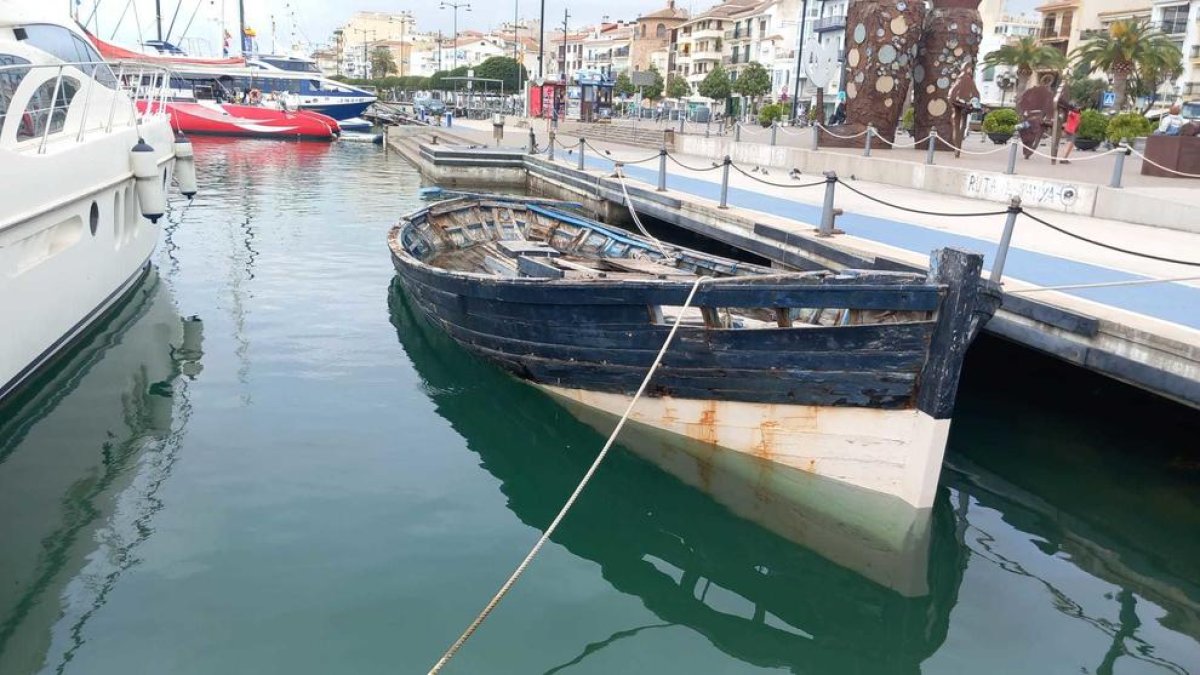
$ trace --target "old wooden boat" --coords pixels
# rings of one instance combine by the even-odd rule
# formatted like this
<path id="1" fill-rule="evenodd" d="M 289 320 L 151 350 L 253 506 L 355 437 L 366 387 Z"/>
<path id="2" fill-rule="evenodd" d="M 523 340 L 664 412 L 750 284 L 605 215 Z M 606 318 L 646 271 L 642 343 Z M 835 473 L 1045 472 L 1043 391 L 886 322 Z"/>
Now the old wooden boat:
<path id="1" fill-rule="evenodd" d="M 630 421 L 648 432 L 734 450 L 893 497 L 919 509 L 933 504 L 963 358 L 976 331 L 995 309 L 997 296 L 980 280 L 981 256 L 947 248 L 934 253 L 929 275 L 869 270 L 798 272 L 792 274 L 663 244 L 582 217 L 553 202 L 518 197 L 470 195 L 426 206 L 408 215 L 389 234 L 389 244 L 400 281 L 420 311 L 462 345 L 568 404 L 568 409 L 593 409 L 616 417 L 623 413 L 678 316 L 682 326 Z M 714 277 L 697 289 L 692 308 L 680 311 L 698 276 Z"/>

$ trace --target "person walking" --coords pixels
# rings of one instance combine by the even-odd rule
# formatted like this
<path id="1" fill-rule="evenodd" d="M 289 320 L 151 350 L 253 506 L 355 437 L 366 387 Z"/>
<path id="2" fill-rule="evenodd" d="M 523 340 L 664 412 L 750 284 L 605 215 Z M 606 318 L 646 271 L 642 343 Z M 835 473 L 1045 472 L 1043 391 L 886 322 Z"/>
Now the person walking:
<path id="1" fill-rule="evenodd" d="M 1066 114 L 1062 129 L 1064 134 L 1062 139 L 1066 144 L 1066 148 L 1059 163 L 1066 164 L 1070 164 L 1069 158 L 1074 148 L 1074 142 L 1081 118 L 1081 113 L 1079 107 L 1071 104 Z"/>

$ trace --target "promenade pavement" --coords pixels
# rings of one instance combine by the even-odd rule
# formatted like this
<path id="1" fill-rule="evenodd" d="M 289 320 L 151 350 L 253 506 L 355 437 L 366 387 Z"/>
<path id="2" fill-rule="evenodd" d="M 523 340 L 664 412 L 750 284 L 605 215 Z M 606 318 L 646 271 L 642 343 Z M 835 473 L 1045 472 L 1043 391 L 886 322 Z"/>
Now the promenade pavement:
<path id="1" fill-rule="evenodd" d="M 1105 249 L 1061 234 L 1022 216 L 1017 223 L 1003 278 L 1007 292 L 1029 292 L 1027 296 L 1193 345 L 1200 345 L 1200 267 L 1169 263 Z M 899 210 L 888 204 L 942 213 L 1003 212 L 1001 204 L 853 180 L 850 185 L 885 203 L 868 200 L 838 185 L 835 205 L 845 211 L 836 224 L 847 233 L 834 239 L 838 244 L 870 254 L 886 255 L 914 263 L 926 263 L 931 250 L 947 245 L 982 252 L 989 269 L 1005 223 L 1005 214 L 970 217 L 921 215 Z M 742 167 L 750 176 L 731 171 L 728 205 L 754 221 L 811 231 L 819 223 L 824 187 L 792 187 L 820 180 L 820 176 L 804 175 L 792 180 L 784 171 L 754 172 L 752 167 Z M 1200 234 L 1030 208 L 1029 212 L 1059 227 L 1108 244 L 1152 255 L 1200 263 Z M 710 158 L 676 156 L 695 171 L 668 161 L 668 191 L 715 203 L 719 200 L 721 171 Z M 614 161 L 636 161 L 653 155 L 645 148 L 598 141 L 595 146 L 609 154 L 586 156 L 587 168 L 611 173 Z M 629 183 L 652 189 L 657 183 L 657 157 L 648 162 L 623 167 Z M 491 144 L 491 125 L 456 121 L 454 131 L 477 142 Z M 1116 283 L 1179 278 L 1183 281 L 1059 290 L 1033 290 L 1067 285 Z M 555 160 L 575 167 L 577 156 L 558 149 Z"/>
<path id="2" fill-rule="evenodd" d="M 1053 164 L 1049 158 L 1036 154 L 1027 159 L 1018 156 L 1015 174 L 1101 185 L 1108 185 L 1112 175 L 1116 152 L 1099 148 L 1093 151 L 1073 151 L 1069 164 Z M 1198 179 L 1145 176 L 1140 173 L 1142 161 L 1136 153 L 1126 157 L 1122 175 L 1122 187 L 1191 203 L 1200 205 L 1200 183 Z M 981 132 L 970 132 L 963 144 L 964 153 L 957 157 L 948 151 L 938 151 L 935 156 L 935 164 L 974 170 L 1004 172 L 1007 166 L 1008 151 L 1006 146 L 997 146 Z M 872 153 L 884 157 L 921 163 L 925 162 L 927 146 L 889 148 L 878 139 L 873 142 Z M 776 135 L 777 145 L 807 149 L 811 147 L 811 128 L 780 126 Z M 755 125 L 742 125 L 740 141 L 766 144 L 770 142 L 770 129 Z M 732 135 L 732 130 L 722 130 L 718 124 L 707 125 L 689 122 L 684 125 L 688 134 Z M 641 129 L 679 129 L 678 121 L 670 125 L 651 121 L 615 120 L 613 124 L 635 126 Z M 845 154 L 862 155 L 862 148 L 836 148 L 822 146 L 821 151 Z M 916 140 L 902 132 L 896 138 L 897 145 L 908 146 Z M 1037 149 L 1041 154 L 1051 155 L 1048 136 Z"/>

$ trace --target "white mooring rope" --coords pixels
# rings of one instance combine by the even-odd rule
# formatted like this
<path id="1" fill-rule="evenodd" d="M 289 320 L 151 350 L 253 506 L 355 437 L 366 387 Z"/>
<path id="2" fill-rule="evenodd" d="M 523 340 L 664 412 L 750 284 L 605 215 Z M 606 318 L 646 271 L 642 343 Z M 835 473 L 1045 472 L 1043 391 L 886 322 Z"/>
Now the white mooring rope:
<path id="1" fill-rule="evenodd" d="M 1017 294 L 1050 291 L 1073 290 L 1095 288 L 1120 287 L 1144 285 L 1163 283 L 1172 283 L 1190 281 L 1200 281 L 1200 276 L 1185 276 L 1181 277 L 1143 279 L 1109 282 L 1087 283 L 1009 290 L 1005 293 Z"/>
<path id="2" fill-rule="evenodd" d="M 640 220 L 630 196 L 627 190 L 622 171 L 623 165 L 619 163 L 615 167 L 614 174 L 620 183 L 623 195 L 629 212 L 634 222 L 641 234 L 652 241 L 664 257 L 671 258 L 671 256 L 661 242 L 661 241 L 649 233 Z"/>
<path id="3" fill-rule="evenodd" d="M 461 635 L 446 651 L 434 666 L 428 671 L 428 675 L 437 675 L 463 646 L 511 589 L 558 527 L 592 478 L 609 451 L 660 364 L 680 325 L 686 311 L 690 306 L 700 285 L 713 277 L 700 276 L 693 284 L 663 344 L 635 394 L 596 458 L 562 508 L 526 556 L 497 592 Z"/>

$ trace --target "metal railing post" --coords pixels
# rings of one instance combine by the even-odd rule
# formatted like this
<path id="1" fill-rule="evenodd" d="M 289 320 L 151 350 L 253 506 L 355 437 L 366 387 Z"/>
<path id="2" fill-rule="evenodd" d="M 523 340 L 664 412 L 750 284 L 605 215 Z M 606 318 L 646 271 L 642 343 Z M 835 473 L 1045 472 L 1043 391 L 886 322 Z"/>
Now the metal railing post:
<path id="1" fill-rule="evenodd" d="M 772 122 L 770 136 L 770 145 L 774 147 L 777 143 L 777 138 L 778 122 Z"/>
<path id="2" fill-rule="evenodd" d="M 63 73 L 63 66 L 59 65 L 58 73 L 56 78 L 45 124 L 46 125 L 39 145 L 38 154 L 44 153 L 48 137 L 53 124 L 53 119 L 62 81 Z M 65 110 L 64 112 L 64 123 L 65 121 Z"/>
<path id="3" fill-rule="evenodd" d="M 818 235 L 824 237 L 832 236 L 834 232 L 835 208 L 834 209 L 835 187 L 838 180 L 836 172 L 832 171 L 823 172 L 826 180 L 823 206 L 821 220 Z"/>
<path id="4" fill-rule="evenodd" d="M 115 116 L 115 112 L 117 99 L 124 86 L 124 67 L 123 65 L 118 68 L 116 76 L 117 80 L 117 85 L 114 89 L 113 95 L 110 99 L 110 109 L 107 124 L 105 129 L 105 133 L 111 132 Z"/>
<path id="5" fill-rule="evenodd" d="M 1008 175 L 1014 175 L 1019 147 L 1019 137 L 1013 137 L 1009 142 L 1007 167 L 1005 173 Z"/>
<path id="6" fill-rule="evenodd" d="M 812 129 L 811 138 L 811 150 L 815 151 L 819 149 L 819 140 L 820 126 L 814 123 L 811 128 Z"/>
<path id="7" fill-rule="evenodd" d="M 938 136 L 935 129 L 930 131 L 928 147 L 927 151 L 926 164 L 930 165 L 934 164 L 934 158 Z"/>
<path id="8" fill-rule="evenodd" d="M 76 138 L 76 142 L 80 142 L 84 139 L 86 125 L 90 110 L 90 104 L 93 89 L 96 85 L 95 76 L 97 66 L 93 63 L 91 74 L 90 72 L 91 79 L 88 84 L 85 94 L 79 130 Z"/>
<path id="9" fill-rule="evenodd" d="M 1117 153 L 1109 186 L 1113 188 L 1121 188 L 1123 170 L 1125 159 L 1132 152 L 1127 143 L 1121 142 L 1118 147 L 1125 151 Z"/>
<path id="10" fill-rule="evenodd" d="M 730 171 L 732 162 L 730 157 L 726 155 L 723 162 L 723 167 L 719 209 L 728 209 L 728 195 Z"/>
<path id="11" fill-rule="evenodd" d="M 579 149 L 577 165 L 577 169 L 581 171 L 585 170 L 585 147 L 586 141 L 582 136 L 579 140 Z"/>
<path id="12" fill-rule="evenodd" d="M 548 133 L 548 158 L 551 162 L 555 160 L 555 149 L 556 137 L 555 132 L 552 128 Z"/>
<path id="13" fill-rule="evenodd" d="M 873 125 L 868 125 L 866 132 L 864 148 L 864 157 L 871 157 L 872 144 L 872 140 L 874 133 L 874 129 Z"/>
<path id="14" fill-rule="evenodd" d="M 741 125 L 740 121 L 735 121 L 734 128 L 734 142 L 741 142 Z"/>
<path id="15" fill-rule="evenodd" d="M 1017 216 L 1022 212 L 1020 196 L 1012 196 L 1007 210 L 1006 221 L 1001 240 L 998 245 L 996 256 L 991 271 L 990 280 L 999 283 L 1001 279 L 1016 222 Z"/>
<path id="16" fill-rule="evenodd" d="M 667 151 L 664 144 L 660 149 L 658 178 L 657 191 L 661 192 L 666 191 L 667 165 Z"/>

